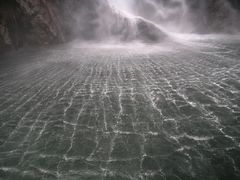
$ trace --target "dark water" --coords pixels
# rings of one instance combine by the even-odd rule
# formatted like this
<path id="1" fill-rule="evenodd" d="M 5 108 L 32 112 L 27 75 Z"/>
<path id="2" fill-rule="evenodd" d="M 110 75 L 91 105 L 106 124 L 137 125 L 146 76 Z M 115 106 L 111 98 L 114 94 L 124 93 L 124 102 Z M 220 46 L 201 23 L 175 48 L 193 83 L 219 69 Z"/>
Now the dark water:
<path id="1" fill-rule="evenodd" d="M 141 45 L 123 46 L 92 46 L 72 45 L 44 50 L 19 52 L 1 57 L 0 67 L 0 179 L 5 180 L 151 180 L 186 180 L 190 179 L 197 180 L 209 179 L 214 180 L 230 180 L 240 179 L 240 41 L 209 40 L 205 42 L 196 42 L 177 45 L 145 46 Z"/>

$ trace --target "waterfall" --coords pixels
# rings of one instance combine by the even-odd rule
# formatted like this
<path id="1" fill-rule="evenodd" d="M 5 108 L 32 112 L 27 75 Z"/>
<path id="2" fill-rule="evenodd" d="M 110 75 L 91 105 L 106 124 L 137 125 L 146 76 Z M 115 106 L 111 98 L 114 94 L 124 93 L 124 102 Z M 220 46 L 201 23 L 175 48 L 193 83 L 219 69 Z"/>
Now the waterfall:
<path id="1" fill-rule="evenodd" d="M 169 32 L 180 33 L 202 33 L 206 34 L 211 33 L 235 33 L 239 32 L 240 27 L 238 21 L 239 16 L 239 12 L 233 7 L 230 1 L 222 0 L 160 0 L 108 0 L 111 5 L 117 9 L 131 15 L 138 16 L 148 20 Z"/>

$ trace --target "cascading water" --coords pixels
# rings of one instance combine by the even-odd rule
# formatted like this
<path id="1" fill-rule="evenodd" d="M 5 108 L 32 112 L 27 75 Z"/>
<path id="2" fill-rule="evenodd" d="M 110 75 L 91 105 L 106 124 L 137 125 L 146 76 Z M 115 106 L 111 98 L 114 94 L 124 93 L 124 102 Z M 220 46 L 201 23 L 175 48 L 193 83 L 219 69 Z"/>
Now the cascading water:
<path id="1" fill-rule="evenodd" d="M 240 27 L 238 22 L 239 14 L 233 7 L 229 1 L 219 0 L 220 1 L 210 0 L 198 0 L 200 1 L 194 0 L 195 1 L 187 0 L 131 0 L 109 0 L 109 3 L 113 5 L 117 9 L 121 11 L 125 12 L 134 16 L 139 16 L 156 24 L 168 32 L 181 33 L 205 33 L 203 34 L 220 32 L 225 33 L 235 33 L 239 32 Z"/>

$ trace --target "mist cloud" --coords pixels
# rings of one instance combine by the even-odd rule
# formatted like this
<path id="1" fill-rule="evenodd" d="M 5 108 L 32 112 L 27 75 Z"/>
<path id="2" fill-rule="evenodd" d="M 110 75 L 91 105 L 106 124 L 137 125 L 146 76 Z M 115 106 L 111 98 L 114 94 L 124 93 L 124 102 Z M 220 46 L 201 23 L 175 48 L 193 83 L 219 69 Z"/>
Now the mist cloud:
<path id="1" fill-rule="evenodd" d="M 233 0 L 64 0 L 58 1 L 36 0 L 10 0 L 8 1 L 0 1 L 0 48 L 11 47 L 21 47 L 27 45 L 40 45 L 62 43 L 77 39 L 81 41 L 109 41 L 128 42 L 132 41 L 153 42 L 161 42 L 171 36 L 171 33 L 193 33 L 204 34 L 219 33 L 234 34 L 239 33 L 240 28 L 239 17 L 240 4 Z"/>
<path id="2" fill-rule="evenodd" d="M 224 0 L 133 0 L 129 1 L 125 0 L 122 1 L 122 6 L 117 3 L 113 0 L 109 0 L 110 3 L 117 4 L 118 8 L 126 7 L 122 9 L 135 16 L 139 16 L 152 22 L 163 28 L 168 32 L 189 33 L 238 33 L 240 28 L 238 20 L 240 16 L 239 15 L 239 11 L 233 7 L 232 1 Z"/>

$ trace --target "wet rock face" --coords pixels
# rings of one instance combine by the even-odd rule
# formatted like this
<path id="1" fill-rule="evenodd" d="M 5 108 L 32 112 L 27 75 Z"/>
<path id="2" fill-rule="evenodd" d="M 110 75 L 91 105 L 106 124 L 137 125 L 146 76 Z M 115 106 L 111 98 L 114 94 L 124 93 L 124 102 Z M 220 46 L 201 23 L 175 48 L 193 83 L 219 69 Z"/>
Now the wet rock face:
<path id="1" fill-rule="evenodd" d="M 0 24 L 0 49 L 5 47 L 6 49 L 8 45 L 9 46 L 10 46 L 12 42 L 11 41 L 10 39 L 8 30 L 4 24 Z"/>
<path id="2" fill-rule="evenodd" d="M 24 45 L 35 45 L 55 43 L 64 41 L 64 36 L 60 26 L 59 16 L 57 4 L 51 1 L 39 0 L 11 0 L 1 4 L 0 16 L 1 32 L 0 30 L 1 44 L 2 46 L 7 45 L 11 47 L 16 47 L 14 48 L 20 47 Z"/>
<path id="3" fill-rule="evenodd" d="M 9 0 L 11 1 L 1 2 L 0 17 L 0 42 L 1 46 L 18 47 L 25 45 L 36 45 L 51 44 L 55 43 L 64 42 L 69 39 L 76 33 L 79 32 L 79 26 L 73 27 L 76 22 L 75 16 L 78 12 L 84 8 L 86 8 L 93 12 L 98 5 L 97 1 L 89 0 L 90 1 L 83 0 L 79 1 L 73 0 L 61 0 L 57 1 L 39 0 Z M 94 16 L 88 14 L 89 17 Z"/>
<path id="4" fill-rule="evenodd" d="M 138 33 L 137 35 L 138 39 L 141 39 L 145 41 L 146 42 L 153 42 L 160 41 L 168 37 L 167 36 L 164 32 L 163 32 L 154 24 L 152 24 L 143 20 L 144 19 L 138 19 L 137 21 L 137 25 Z"/>
<path id="5" fill-rule="evenodd" d="M 240 28 L 238 21 L 239 17 L 240 2 L 235 0 L 135 0 L 135 4 L 133 8 L 136 14 L 165 27 L 171 31 L 183 32 L 206 33 L 234 33 L 239 32 Z"/>
<path id="6" fill-rule="evenodd" d="M 11 46 L 14 40 L 14 35 L 13 31 L 10 31 L 11 24 L 16 24 L 16 16 L 18 13 L 18 9 L 17 5 L 14 1 L 10 1 L 7 3 L 6 4 L 1 1 L 0 2 L 0 48 L 7 48 Z"/>
<path id="7" fill-rule="evenodd" d="M 11 1 L 1 2 L 0 17 L 0 48 L 13 47 L 17 48 L 26 45 L 30 46 L 35 45 L 39 45 L 52 44 L 64 42 L 77 38 L 85 40 L 98 40 L 114 38 L 122 41 L 139 39 L 142 40 L 150 40 L 152 41 L 159 40 L 162 33 L 160 29 L 159 30 L 148 22 L 139 19 L 131 20 L 110 7 L 110 6 L 107 0 L 60 0 L 56 1 L 42 0 L 9 0 Z M 144 26 L 143 30 L 139 29 Z"/>
<path id="8" fill-rule="evenodd" d="M 90 40 L 101 40 L 112 39 L 122 41 L 140 40 L 146 42 L 158 42 L 168 36 L 157 26 L 167 27 L 173 30 L 177 28 L 182 32 L 209 33 L 234 33 L 239 32 L 240 28 L 238 7 L 240 7 L 238 1 L 230 0 L 229 1 L 219 0 L 135 0 L 134 12 L 141 17 L 130 18 L 111 7 L 108 0 L 57 0 L 53 1 L 47 0 L 9 0 L 7 1 L 0 1 L 0 50 L 23 47 L 21 46 L 36 46 L 50 44 L 62 43 L 73 39 Z"/>

